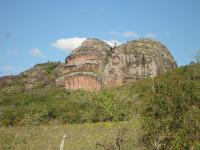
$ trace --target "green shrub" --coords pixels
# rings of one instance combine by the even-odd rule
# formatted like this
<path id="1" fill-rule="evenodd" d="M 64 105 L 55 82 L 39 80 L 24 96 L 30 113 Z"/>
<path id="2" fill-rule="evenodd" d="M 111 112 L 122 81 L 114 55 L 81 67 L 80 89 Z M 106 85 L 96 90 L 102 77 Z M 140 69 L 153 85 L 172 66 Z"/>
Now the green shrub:
<path id="1" fill-rule="evenodd" d="M 67 91 L 61 88 L 50 88 L 35 89 L 28 91 L 16 93 L 9 92 L 5 94 L 1 94 L 0 106 L 5 108 L 1 111 L 4 115 L 2 119 L 0 118 L 1 123 L 5 119 L 9 120 L 10 124 L 15 125 L 21 125 L 25 124 L 30 125 L 34 125 L 45 124 L 53 120 L 57 120 L 61 123 L 80 123 L 89 122 L 108 121 L 112 121 L 129 120 L 132 112 L 133 103 L 129 101 L 128 96 L 126 95 L 119 94 L 117 89 L 108 89 L 101 91 L 92 93 L 79 90 L 75 91 Z M 2 123 L 5 125 L 9 125 L 9 123 Z"/>
<path id="2" fill-rule="evenodd" d="M 199 94 L 200 88 L 200 79 L 196 77 L 199 75 L 195 73 L 195 70 L 198 72 L 200 71 L 200 66 L 188 66 L 177 70 L 172 73 L 165 75 L 155 79 L 146 85 L 147 91 L 141 95 L 141 111 L 144 122 L 143 122 L 145 133 L 143 141 L 148 149 L 172 149 L 176 150 L 183 149 L 190 149 L 196 144 L 200 141 L 200 98 Z M 187 72 L 193 68 L 193 71 Z"/>

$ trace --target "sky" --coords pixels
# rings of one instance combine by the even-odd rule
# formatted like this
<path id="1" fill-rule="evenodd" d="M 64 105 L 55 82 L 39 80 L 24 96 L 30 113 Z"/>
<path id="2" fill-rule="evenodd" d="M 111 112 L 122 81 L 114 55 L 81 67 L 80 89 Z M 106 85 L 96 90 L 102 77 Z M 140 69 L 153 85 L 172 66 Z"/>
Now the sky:
<path id="1" fill-rule="evenodd" d="M 28 69 L 39 63 L 43 63 L 49 61 L 59 61 L 64 62 L 65 57 L 75 48 L 79 46 L 86 38 L 98 38 L 105 41 L 111 45 L 116 42 L 120 44 L 126 41 L 142 38 L 152 38 L 161 42 L 169 49 L 179 66 L 185 65 L 191 62 L 196 51 L 200 49 L 200 0 L 0 0 L 0 76 L 9 75 L 15 75 Z"/>

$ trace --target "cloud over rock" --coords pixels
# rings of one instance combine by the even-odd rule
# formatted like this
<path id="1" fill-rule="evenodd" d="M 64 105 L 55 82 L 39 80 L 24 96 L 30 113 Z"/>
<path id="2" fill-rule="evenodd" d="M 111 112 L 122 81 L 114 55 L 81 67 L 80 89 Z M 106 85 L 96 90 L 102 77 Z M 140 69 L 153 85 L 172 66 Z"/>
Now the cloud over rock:
<path id="1" fill-rule="evenodd" d="M 60 50 L 69 51 L 70 51 L 79 47 L 80 45 L 81 47 L 82 42 L 88 39 L 84 37 L 73 37 L 71 38 L 65 38 L 59 39 L 52 44 L 50 45 Z M 113 46 L 122 44 L 124 42 L 121 42 L 117 40 L 102 40 L 111 46 L 113 47 Z"/>

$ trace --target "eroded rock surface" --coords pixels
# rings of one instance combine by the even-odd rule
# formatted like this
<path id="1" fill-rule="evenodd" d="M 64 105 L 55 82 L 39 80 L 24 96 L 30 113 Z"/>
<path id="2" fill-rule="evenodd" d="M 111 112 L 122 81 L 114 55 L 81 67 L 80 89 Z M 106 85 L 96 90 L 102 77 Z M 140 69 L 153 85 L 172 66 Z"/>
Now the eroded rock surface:
<path id="1" fill-rule="evenodd" d="M 101 40 L 90 38 L 83 42 L 81 46 L 73 51 L 66 59 L 66 63 L 59 73 L 59 77 L 56 81 L 57 85 L 65 87 L 67 89 L 83 89 L 92 91 L 93 90 L 98 90 L 102 88 L 107 87 L 117 86 L 125 84 L 149 77 L 154 77 L 168 70 L 172 70 L 177 67 L 176 63 L 167 48 L 162 44 L 160 42 L 149 39 L 142 39 L 128 42 L 121 45 L 113 48 Z"/>
<path id="2" fill-rule="evenodd" d="M 106 86 L 109 86 L 122 85 L 126 83 L 135 82 L 136 80 L 143 79 L 147 77 L 155 77 L 161 73 L 167 71 L 167 70 L 171 70 L 176 68 L 176 64 L 172 56 L 168 50 L 164 45 L 159 42 L 153 40 L 147 39 L 140 39 L 142 40 L 137 40 L 126 43 L 119 46 L 115 48 L 104 71 L 104 82 Z"/>
<path id="3" fill-rule="evenodd" d="M 84 41 L 80 47 L 72 51 L 72 52 L 65 60 L 66 64 L 61 71 L 60 76 L 57 80 L 57 85 L 62 86 L 63 86 L 67 89 L 79 89 L 94 90 L 98 90 L 102 88 L 104 83 L 103 82 L 103 72 L 108 62 L 109 56 L 107 56 L 111 53 L 112 49 L 109 45 L 104 42 L 97 39 L 86 39 L 88 40 Z"/>

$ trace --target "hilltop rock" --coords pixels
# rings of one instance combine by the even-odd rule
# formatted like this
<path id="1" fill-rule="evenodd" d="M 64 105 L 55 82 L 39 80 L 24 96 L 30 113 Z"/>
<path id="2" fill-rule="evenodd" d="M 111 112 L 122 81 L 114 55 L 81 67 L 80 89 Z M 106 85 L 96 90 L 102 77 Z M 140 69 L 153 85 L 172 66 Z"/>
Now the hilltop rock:
<path id="1" fill-rule="evenodd" d="M 177 66 L 172 56 L 166 47 L 162 44 L 160 42 L 149 39 L 141 39 L 139 40 L 131 41 L 127 43 L 121 45 L 115 48 L 104 71 L 104 77 L 105 85 L 108 86 L 122 85 L 126 83 L 135 82 L 136 80 L 143 79 L 149 77 L 155 77 L 163 72 L 166 72 L 167 70 L 171 70 L 176 68 Z"/>
<path id="2" fill-rule="evenodd" d="M 177 66 L 172 56 L 166 47 L 161 43 L 157 41 L 149 39 L 142 39 L 128 42 L 119 46 L 113 48 L 101 40 L 90 38 L 83 42 L 80 47 L 72 51 L 70 55 L 65 60 L 66 63 L 59 73 L 59 77 L 56 81 L 57 85 L 65 87 L 67 89 L 83 89 L 92 91 L 93 90 L 98 90 L 107 87 L 117 86 L 125 84 L 149 77 L 155 77 L 163 72 L 175 69 Z"/>
<path id="3" fill-rule="evenodd" d="M 65 60 L 66 64 L 61 71 L 59 77 L 56 81 L 57 85 L 59 86 L 63 86 L 68 89 L 87 89 L 85 90 L 101 89 L 103 86 L 103 79 L 102 81 L 103 76 L 103 72 L 108 62 L 109 56 L 111 54 L 112 48 L 106 43 L 97 39 L 91 38 L 83 42 L 81 46 L 78 48 L 72 51 L 72 52 Z"/>

